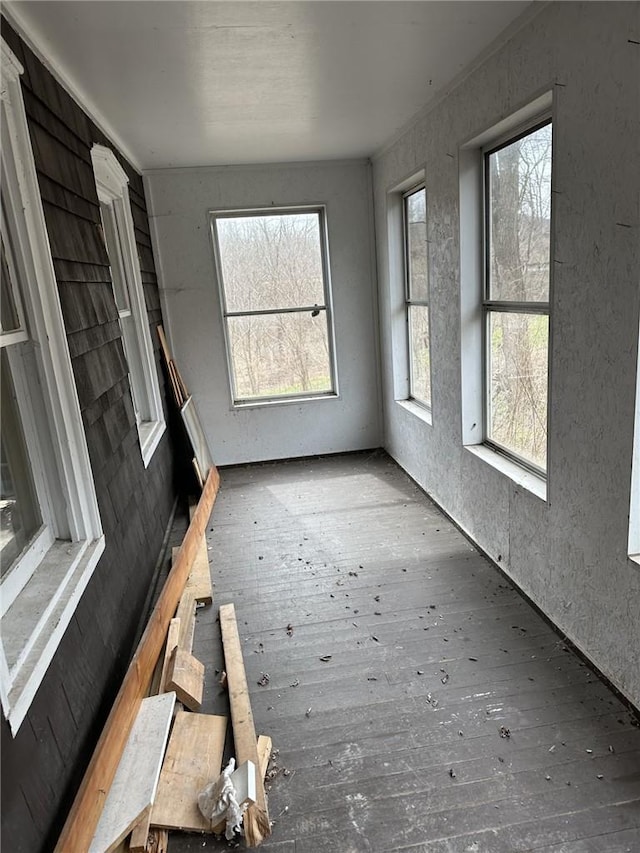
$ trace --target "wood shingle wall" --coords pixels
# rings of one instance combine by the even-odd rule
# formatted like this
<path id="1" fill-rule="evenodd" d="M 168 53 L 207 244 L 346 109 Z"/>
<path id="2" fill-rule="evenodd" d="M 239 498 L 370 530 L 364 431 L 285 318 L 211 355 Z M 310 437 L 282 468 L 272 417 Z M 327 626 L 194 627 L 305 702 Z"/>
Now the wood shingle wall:
<path id="1" fill-rule="evenodd" d="M 14 739 L 4 718 L 2 724 L 2 848 L 14 853 L 35 853 L 52 849 L 128 661 L 175 496 L 170 438 L 165 433 L 147 469 L 143 466 L 106 251 L 99 232 L 100 215 L 90 153 L 93 143 L 114 147 L 3 19 L 1 34 L 24 67 L 22 84 L 25 106 L 70 351 L 90 455 L 106 544 L 105 551 L 23 724 Z M 164 375 L 160 369 L 156 325 L 162 320 L 141 176 L 113 149 L 127 174 L 147 308 L 161 384 L 164 393 Z"/>

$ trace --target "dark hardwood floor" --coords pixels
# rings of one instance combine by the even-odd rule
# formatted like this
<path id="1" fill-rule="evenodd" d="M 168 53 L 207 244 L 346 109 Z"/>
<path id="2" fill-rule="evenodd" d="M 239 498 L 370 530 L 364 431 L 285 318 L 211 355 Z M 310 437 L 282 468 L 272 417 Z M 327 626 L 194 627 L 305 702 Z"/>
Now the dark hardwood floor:
<path id="1" fill-rule="evenodd" d="M 430 502 L 398 466 L 382 451 L 222 470 L 222 487 L 206 534 L 215 587 L 214 604 L 198 611 L 194 653 L 208 667 L 203 712 L 226 713 L 227 699 L 217 682 L 222 664 L 217 608 L 222 603 L 235 602 L 257 731 L 271 736 L 277 753 L 268 797 L 274 834 L 261 847 L 270 853 L 337 853 L 409 851 L 435 853 L 511 853 L 534 850 L 549 853 L 637 853 L 640 849 L 640 730 L 633 715 L 497 571 Z M 224 840 L 172 833 L 169 853 L 228 849 Z"/>

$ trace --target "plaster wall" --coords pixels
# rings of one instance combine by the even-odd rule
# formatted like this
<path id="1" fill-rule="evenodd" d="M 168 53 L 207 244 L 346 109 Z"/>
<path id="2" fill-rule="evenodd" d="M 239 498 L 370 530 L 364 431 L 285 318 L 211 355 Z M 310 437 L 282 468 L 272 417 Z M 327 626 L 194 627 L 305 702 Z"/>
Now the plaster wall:
<path id="1" fill-rule="evenodd" d="M 374 159 L 374 187 L 378 261 L 385 444 L 388 451 L 637 706 L 640 701 L 640 566 L 627 556 L 640 293 L 639 266 L 640 4 L 634 2 L 590 3 L 550 3 Z M 553 92 L 554 153 L 552 326 L 547 498 L 541 498 L 462 446 L 461 359 L 461 289 L 470 285 L 460 277 L 460 147 L 548 90 Z M 433 415 L 431 425 L 397 401 L 398 377 L 404 366 L 395 333 L 402 310 L 402 281 L 389 250 L 390 191 L 422 167 L 426 174 L 431 287 Z"/>
<path id="2" fill-rule="evenodd" d="M 196 404 L 214 459 L 218 465 L 363 449 L 382 444 L 377 345 L 377 313 L 371 202 L 370 165 L 363 161 L 159 170 L 145 174 L 157 258 L 159 263 L 164 313 L 173 353 Z M 339 397 L 237 408 L 231 406 L 221 313 L 207 213 L 214 209 L 237 209 L 306 204 L 326 204 Z"/>

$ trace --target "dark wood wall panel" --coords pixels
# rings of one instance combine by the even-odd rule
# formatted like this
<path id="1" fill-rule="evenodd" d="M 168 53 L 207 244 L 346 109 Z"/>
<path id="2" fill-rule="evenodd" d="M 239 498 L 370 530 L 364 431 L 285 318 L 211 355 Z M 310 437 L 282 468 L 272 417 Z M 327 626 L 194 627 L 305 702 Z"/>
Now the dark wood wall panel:
<path id="1" fill-rule="evenodd" d="M 52 850 L 131 655 L 144 604 L 175 497 L 173 454 L 168 434 L 164 436 L 147 469 L 142 461 L 127 371 L 105 247 L 99 230 L 100 216 L 90 153 L 94 143 L 114 147 L 2 18 L 2 35 L 23 65 L 22 87 L 46 222 L 107 547 L 26 717 L 15 738 L 2 720 L 2 848 L 17 853 L 42 853 Z M 119 152 L 113 150 L 129 177 L 133 218 L 143 274 L 143 286 L 161 386 L 167 399 L 155 328 L 162 318 L 142 178 Z"/>

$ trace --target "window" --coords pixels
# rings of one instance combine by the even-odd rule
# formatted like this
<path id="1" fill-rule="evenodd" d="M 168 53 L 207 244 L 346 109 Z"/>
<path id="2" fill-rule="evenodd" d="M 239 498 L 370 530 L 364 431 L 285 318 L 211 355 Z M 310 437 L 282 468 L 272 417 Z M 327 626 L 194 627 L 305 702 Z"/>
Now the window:
<path id="1" fill-rule="evenodd" d="M 236 405 L 336 395 L 336 386 L 324 207 L 314 207 L 263 211 L 211 213 L 211 228 L 219 281 L 233 401 Z"/>
<path id="2" fill-rule="evenodd" d="M 408 335 L 409 397 L 431 409 L 430 341 L 428 259 L 426 210 L 426 189 L 422 185 L 403 194 L 403 226 L 405 266 L 406 310 Z"/>
<path id="3" fill-rule="evenodd" d="M 0 463 L 0 600 L 1 604 L 0 691 L 3 709 L 14 733 L 19 727 L 104 548 L 104 543 L 90 465 L 66 339 L 22 99 L 19 76 L 23 69 L 2 41 L 1 160 L 0 294 L 1 298 L 0 343 Z"/>
<path id="4" fill-rule="evenodd" d="M 547 121 L 484 150 L 485 250 L 485 269 L 483 303 L 485 409 L 484 428 L 485 442 L 539 472 L 546 471 L 549 323 L 552 134 L 551 122 Z"/>
<path id="5" fill-rule="evenodd" d="M 112 152 L 103 146 L 94 145 L 91 151 L 95 175 L 106 247 L 108 253 L 115 300 L 118 312 L 124 350 L 128 365 L 131 390 L 144 464 L 148 465 L 165 428 L 164 417 L 136 246 L 134 227 L 128 192 L 128 178 Z"/>

